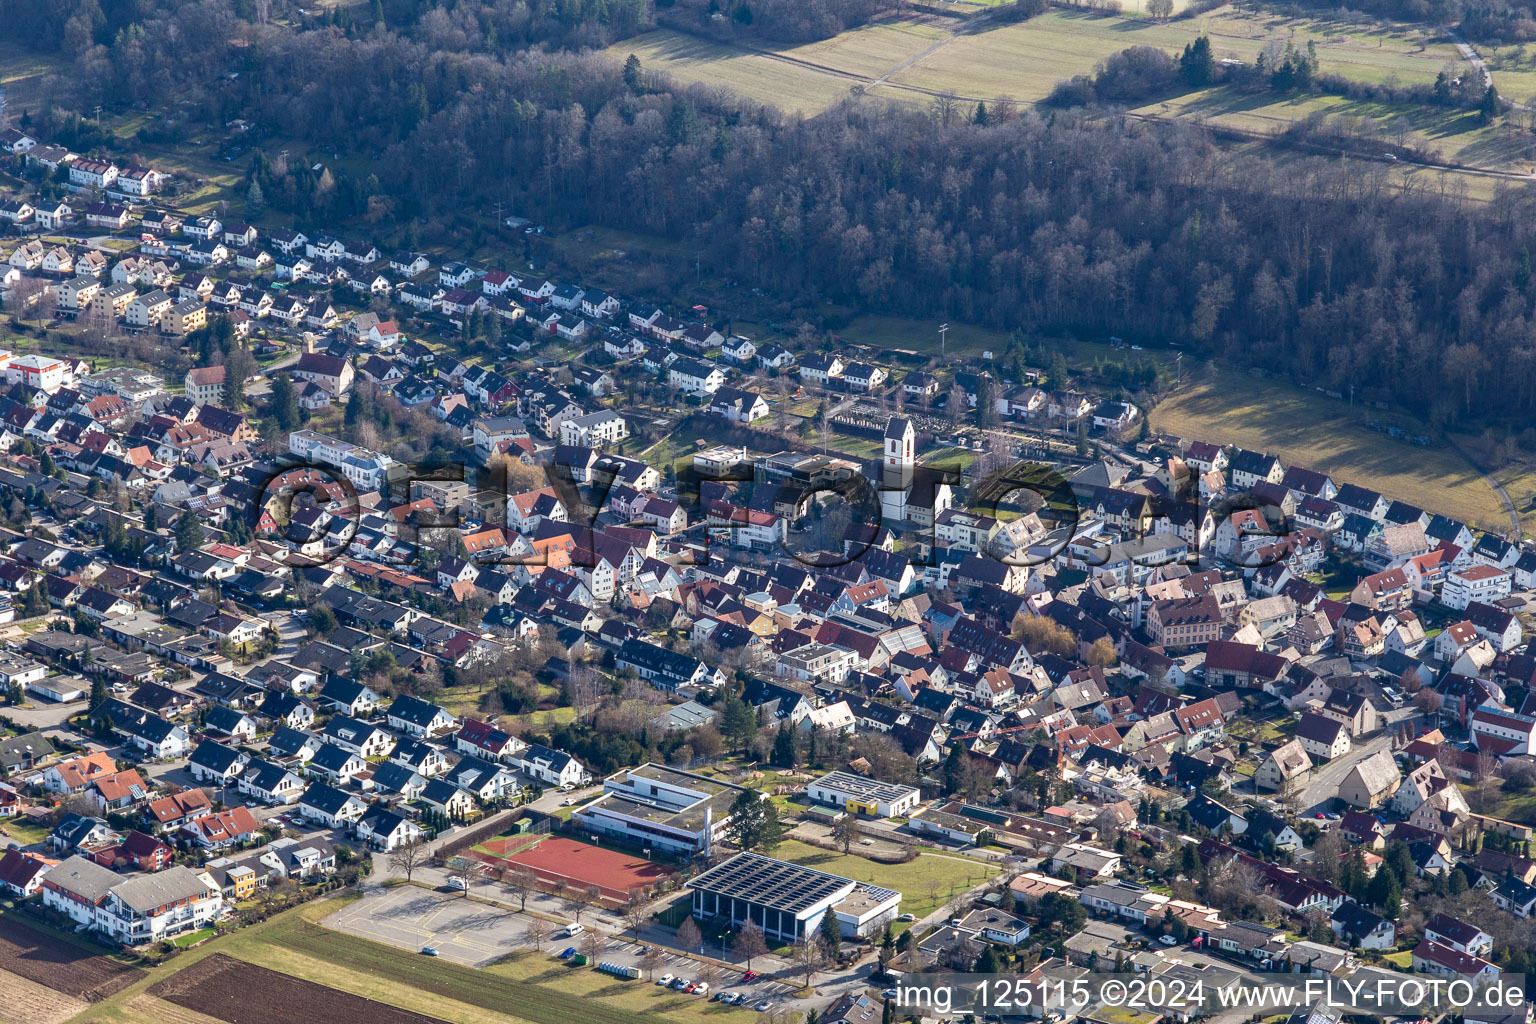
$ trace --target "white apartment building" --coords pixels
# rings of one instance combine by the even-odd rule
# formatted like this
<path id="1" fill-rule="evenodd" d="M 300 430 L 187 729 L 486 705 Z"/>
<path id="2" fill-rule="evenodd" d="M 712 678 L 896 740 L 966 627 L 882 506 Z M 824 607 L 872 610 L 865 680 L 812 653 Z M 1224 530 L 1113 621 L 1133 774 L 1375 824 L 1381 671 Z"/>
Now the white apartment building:
<path id="1" fill-rule="evenodd" d="M 44 905 L 62 913 L 86 928 L 99 931 L 122 945 L 143 945 L 209 926 L 221 916 L 225 904 L 219 887 L 205 874 L 177 865 L 155 873 L 126 878 L 79 855 L 70 857 L 48 872 L 42 888 Z"/>
<path id="2" fill-rule="evenodd" d="M 1442 604 L 1454 610 L 1463 610 L 1473 602 L 1492 604 L 1511 594 L 1512 576 L 1509 571 L 1485 564 L 1475 564 L 1450 573 L 1443 584 L 1440 597 Z"/>
<path id="3" fill-rule="evenodd" d="M 780 677 L 792 678 L 804 682 L 816 683 L 820 682 L 839 683 L 845 681 L 854 668 L 857 660 L 854 652 L 845 648 L 825 644 L 813 643 L 780 654 L 776 660 L 775 674 Z"/>
<path id="4" fill-rule="evenodd" d="M 331 467 L 339 471 L 360 490 L 377 490 L 387 483 L 389 472 L 399 466 L 398 462 L 386 455 L 334 438 L 308 430 L 290 432 L 289 448 L 291 453 L 310 462 Z"/>

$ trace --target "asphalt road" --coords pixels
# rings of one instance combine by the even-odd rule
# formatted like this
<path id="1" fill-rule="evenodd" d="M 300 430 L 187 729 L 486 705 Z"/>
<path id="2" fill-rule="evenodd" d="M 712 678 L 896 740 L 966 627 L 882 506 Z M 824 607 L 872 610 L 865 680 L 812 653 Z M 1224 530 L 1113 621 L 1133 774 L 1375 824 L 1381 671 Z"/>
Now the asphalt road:
<path id="1" fill-rule="evenodd" d="M 1336 797 L 1339 784 L 1355 764 L 1377 752 L 1390 746 L 1394 728 L 1418 713 L 1413 707 L 1404 707 L 1382 713 L 1383 728 L 1364 742 L 1356 745 L 1349 753 L 1314 770 L 1305 787 L 1297 796 L 1296 804 L 1302 817 L 1324 808 Z"/>

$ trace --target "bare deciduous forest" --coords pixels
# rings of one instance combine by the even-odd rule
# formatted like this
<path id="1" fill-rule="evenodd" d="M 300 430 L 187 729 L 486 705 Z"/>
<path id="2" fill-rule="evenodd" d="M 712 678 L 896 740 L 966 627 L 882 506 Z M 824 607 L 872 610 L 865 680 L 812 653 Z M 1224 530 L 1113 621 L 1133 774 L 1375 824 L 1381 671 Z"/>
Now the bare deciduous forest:
<path id="1" fill-rule="evenodd" d="M 1401 191 L 1381 165 L 1295 158 L 1283 164 L 1223 149 L 1197 127 L 1154 126 L 1112 114 L 995 108 L 982 124 L 953 102 L 921 110 L 854 101 L 806 122 L 714 90 L 685 90 L 592 53 L 553 48 L 558 40 L 602 33 L 597 22 L 523 4 L 374 3 L 383 19 L 300 27 L 280 22 L 267 0 L 69 0 L 78 13 L 60 20 L 55 0 L 0 0 L 0 14 L 25 44 L 72 59 L 81 110 L 97 103 L 138 103 L 190 122 L 220 124 L 241 116 L 278 135 L 353 157 L 322 173 L 258 152 L 247 171 L 268 203 L 306 224 L 370 216 L 357 230 L 390 230 L 415 218 L 499 201 L 558 228 L 596 223 L 686 242 L 715 270 L 810 308 L 823 299 L 873 311 L 958 319 L 1042 334 L 1127 335 L 1268 368 L 1302 382 L 1405 405 L 1443 426 L 1530 423 L 1536 363 L 1531 265 L 1536 199 L 1519 187 L 1478 205 L 1447 194 Z M 483 12 L 505 20 L 507 36 L 544 37 L 548 47 L 485 47 Z M 36 112 L 58 132 L 89 142 L 90 126 L 60 109 Z M 612 20 L 623 7 L 616 2 L 595 8 Z"/>

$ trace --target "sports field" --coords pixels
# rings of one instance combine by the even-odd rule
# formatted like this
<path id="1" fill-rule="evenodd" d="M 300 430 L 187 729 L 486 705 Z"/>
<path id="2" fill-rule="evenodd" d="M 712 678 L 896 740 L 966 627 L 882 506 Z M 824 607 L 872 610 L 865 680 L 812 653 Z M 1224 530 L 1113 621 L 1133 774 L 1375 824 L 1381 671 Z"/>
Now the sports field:
<path id="1" fill-rule="evenodd" d="M 553 888 L 560 881 L 575 887 L 597 886 L 609 903 L 623 903 L 630 891 L 638 887 L 650 888 L 663 882 L 673 874 L 667 867 L 643 858 L 562 837 L 549 837 L 531 842 L 522 836 L 488 841 L 473 851 L 480 860 L 491 865 L 508 862 L 531 869 L 543 885 Z"/>

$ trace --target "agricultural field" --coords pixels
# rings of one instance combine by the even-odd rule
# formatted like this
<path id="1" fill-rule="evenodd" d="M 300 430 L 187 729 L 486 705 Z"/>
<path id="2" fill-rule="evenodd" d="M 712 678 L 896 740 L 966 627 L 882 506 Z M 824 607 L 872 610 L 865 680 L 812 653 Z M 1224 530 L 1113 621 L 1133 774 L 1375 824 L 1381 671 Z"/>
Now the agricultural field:
<path id="1" fill-rule="evenodd" d="M 89 1008 L 89 1004 L 48 987 L 7 971 L 0 970 L 0 1018 L 14 1024 L 59 1024 Z"/>
<path id="2" fill-rule="evenodd" d="M 1085 12 L 1053 11 L 1022 23 L 960 35 L 926 58 L 890 76 L 893 84 L 984 99 L 1004 93 L 1024 102 L 1041 99 L 1060 81 L 1091 72 L 1097 62 L 1132 45 L 1150 45 L 1175 53 L 1203 33 L 1211 37 L 1215 58 L 1251 62 L 1271 44 L 1315 45 L 1321 73 L 1336 73 L 1361 82 L 1380 83 L 1392 78 L 1402 84 L 1431 83 L 1442 68 L 1462 60 L 1452 44 L 1417 31 L 1410 34 L 1344 29 L 1327 22 L 1224 8 L 1198 18 L 1160 23 L 1137 17 L 1114 17 Z"/>
<path id="3" fill-rule="evenodd" d="M 1090 72 L 1099 61 L 1132 45 L 1153 45 L 1174 53 L 1201 34 L 1210 34 L 1217 59 L 1252 61 L 1269 45 L 1316 46 L 1320 70 L 1364 82 L 1430 83 L 1444 67 L 1470 70 L 1448 38 L 1419 28 L 1395 31 L 1349 27 L 1332 22 L 1224 7 L 1197 18 L 1159 23 L 1141 15 L 1140 4 L 1133 0 L 1123 17 L 1057 9 L 1022 23 L 991 28 L 925 16 L 885 19 L 818 42 L 767 52 L 701 40 L 672 30 L 655 31 L 615 45 L 609 52 L 621 60 L 633 51 L 649 70 L 665 71 L 680 81 L 720 85 L 791 112 L 815 114 L 849 95 L 852 86 L 859 85 L 871 95 L 922 101 L 946 91 L 971 100 L 1007 95 L 1025 103 L 1043 99 L 1059 81 Z"/>
<path id="4" fill-rule="evenodd" d="M 192 974 L 206 958 L 218 957 L 246 965 L 226 969 L 243 973 L 249 965 L 279 974 L 278 987 L 262 991 L 294 991 L 307 982 L 319 987 L 331 1020 L 341 997 L 355 997 L 350 1006 L 366 1005 L 382 1021 L 452 1021 L 456 1024 L 564 1024 L 575 1019 L 591 1024 L 704 1024 L 746 1019 L 740 1012 L 647 985 L 627 983 L 587 970 L 573 970 L 543 952 L 515 951 L 485 968 L 474 968 L 382 944 L 326 928 L 315 922 L 335 912 L 348 896 L 310 903 L 263 923 L 214 940 L 138 976 L 145 980 L 77 1015 L 76 1024 L 204 1024 L 233 1019 L 227 1005 L 189 1005 L 198 997 L 201 971 L 218 971 L 217 965 Z M 287 1015 L 283 1021 L 322 1019 L 317 1009 Z M 241 1013 L 237 1023 L 267 1021 Z M 185 974 L 189 982 L 174 985 Z"/>
<path id="5" fill-rule="evenodd" d="M 340 1024 L 438 1024 L 437 1019 L 367 999 L 256 966 L 221 953 L 212 955 L 150 987 L 149 994 L 198 1013 L 241 1024 L 284 1024 L 300 1018 L 322 1019 Z M 237 993 L 261 993 L 259 999 L 239 999 Z"/>
<path id="6" fill-rule="evenodd" d="M 1536 165 L 1536 136 L 1509 119 L 1493 125 L 1481 125 L 1473 112 L 1429 107 L 1399 106 L 1332 95 L 1275 96 L 1269 93 L 1246 94 L 1223 88 L 1200 91 L 1150 103 L 1136 109 L 1136 113 L 1166 118 L 1198 119 L 1211 125 L 1267 134 L 1279 133 L 1298 121 L 1317 115 L 1371 120 L 1380 128 L 1381 143 L 1411 145 L 1446 161 L 1474 167 L 1529 173 Z M 1433 173 L 1430 168 L 1403 166 L 1400 173 Z"/>
<path id="7" fill-rule="evenodd" d="M 1333 473 L 1339 479 L 1365 486 L 1456 518 L 1477 527 L 1506 532 L 1510 524 L 1492 487 L 1471 464 L 1443 443 L 1422 447 L 1367 428 L 1370 421 L 1388 422 L 1427 433 L 1429 429 L 1398 416 L 1333 399 L 1286 384 L 1217 368 L 1168 397 L 1150 413 L 1152 428 L 1186 438 L 1230 443 L 1274 453 L 1286 461 Z"/>
<path id="8" fill-rule="evenodd" d="M 696 84 L 726 89 L 762 103 L 771 104 L 791 113 L 798 111 L 808 116 L 817 114 L 850 96 L 853 87 L 862 83 L 858 77 L 834 70 L 799 65 L 770 53 L 762 53 L 662 28 L 618 43 L 607 52 L 620 62 L 635 54 L 647 70 L 665 72 L 680 84 Z"/>
<path id="9" fill-rule="evenodd" d="M 0 970 L 78 1001 L 90 1003 L 99 1001 L 131 985 L 141 976 L 141 972 L 65 939 L 35 928 L 18 920 L 12 915 L 0 915 Z"/>

